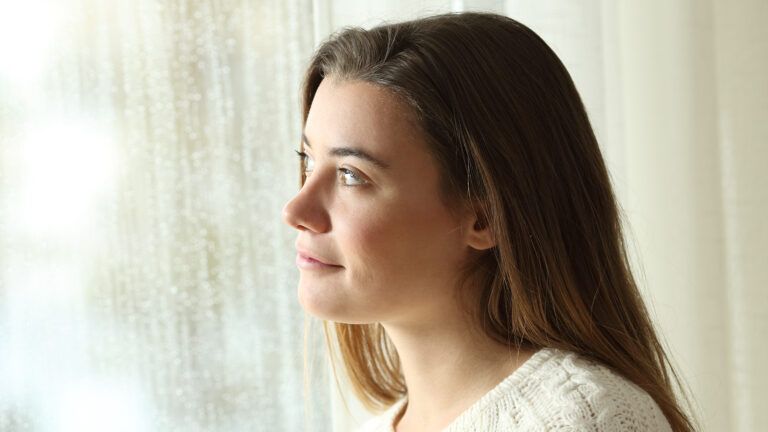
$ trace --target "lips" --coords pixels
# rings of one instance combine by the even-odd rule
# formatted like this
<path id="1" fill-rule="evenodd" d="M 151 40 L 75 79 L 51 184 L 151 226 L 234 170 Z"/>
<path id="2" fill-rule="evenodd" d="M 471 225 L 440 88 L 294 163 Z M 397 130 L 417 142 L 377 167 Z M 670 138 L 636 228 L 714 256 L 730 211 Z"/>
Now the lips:
<path id="1" fill-rule="evenodd" d="M 324 258 L 317 254 L 301 248 L 297 248 L 298 254 L 308 259 L 319 262 L 318 263 L 330 266 L 337 266 L 341 267 L 340 265 L 333 263 L 329 260 Z"/>

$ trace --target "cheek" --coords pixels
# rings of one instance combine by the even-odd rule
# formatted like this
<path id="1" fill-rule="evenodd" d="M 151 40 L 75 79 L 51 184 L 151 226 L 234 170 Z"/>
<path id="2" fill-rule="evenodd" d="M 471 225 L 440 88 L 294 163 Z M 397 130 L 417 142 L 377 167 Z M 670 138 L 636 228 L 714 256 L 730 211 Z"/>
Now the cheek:
<path id="1" fill-rule="evenodd" d="M 355 262 L 353 275 L 357 281 L 370 287 L 381 286 L 391 289 L 395 286 L 404 286 L 407 282 L 422 283 L 441 275 L 440 279 L 445 278 L 453 264 L 452 255 L 458 251 L 457 236 L 458 230 L 452 232 L 452 223 L 443 212 L 425 205 L 408 207 L 401 205 L 389 207 L 398 210 L 385 213 L 359 212 L 357 217 L 345 225 L 346 252 L 352 254 L 349 258 Z"/>
<path id="2" fill-rule="evenodd" d="M 397 231 L 397 227 L 389 221 L 370 213 L 360 212 L 350 222 L 344 225 L 343 231 L 339 230 L 339 235 L 344 254 L 349 259 L 351 274 L 347 275 L 354 279 L 357 286 L 370 290 L 372 286 L 387 283 L 386 279 L 398 265 L 397 259 L 401 246 L 401 237 Z"/>

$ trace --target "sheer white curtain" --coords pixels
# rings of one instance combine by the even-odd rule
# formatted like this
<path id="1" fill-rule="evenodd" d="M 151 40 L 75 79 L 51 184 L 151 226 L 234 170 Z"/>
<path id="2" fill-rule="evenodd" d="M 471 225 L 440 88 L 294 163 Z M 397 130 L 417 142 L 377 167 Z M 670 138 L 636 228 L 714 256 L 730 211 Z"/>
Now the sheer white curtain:
<path id="1" fill-rule="evenodd" d="M 528 25 L 548 42 L 569 69 L 583 98 L 610 169 L 621 204 L 629 221 L 633 256 L 643 292 L 672 355 L 691 388 L 705 430 L 768 431 L 768 370 L 768 344 L 764 343 L 768 328 L 768 254 L 764 248 L 768 241 L 768 29 L 768 3 L 760 0 L 693 2 L 585 0 L 574 2 L 569 0 L 399 1 L 363 3 L 347 0 L 320 0 L 330 29 L 352 24 L 368 27 L 382 20 L 394 20 L 453 10 L 487 10 L 508 15 Z M 357 403 L 345 410 L 340 394 L 334 393 L 336 430 L 349 430 L 369 416 Z M 344 397 L 353 399 L 345 388 Z"/>
<path id="2" fill-rule="evenodd" d="M 300 136 L 298 85 L 313 44 L 311 0 L 205 1 L 0 0 L 0 431 L 330 431 L 327 383 L 314 387 L 310 404 L 304 404 L 302 337 L 305 317 L 294 297 L 298 277 L 294 262 L 293 235 L 280 221 L 280 207 L 297 189 L 297 166 L 293 149 Z"/>

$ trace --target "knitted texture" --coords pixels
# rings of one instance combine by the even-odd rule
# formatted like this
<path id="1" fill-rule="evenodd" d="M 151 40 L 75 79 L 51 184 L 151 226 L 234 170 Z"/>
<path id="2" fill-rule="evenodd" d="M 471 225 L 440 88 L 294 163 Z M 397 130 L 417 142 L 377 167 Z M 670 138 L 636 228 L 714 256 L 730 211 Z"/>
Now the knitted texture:
<path id="1" fill-rule="evenodd" d="M 542 348 L 505 379 L 461 414 L 446 427 L 443 432 L 541 431 L 588 431 L 592 432 L 625 431 L 671 431 L 671 427 L 657 404 L 648 394 L 636 385 L 601 364 L 571 352 L 550 348 Z M 368 420 L 357 432 L 395 432 L 391 424 L 408 402 L 405 396 L 381 414 Z"/>

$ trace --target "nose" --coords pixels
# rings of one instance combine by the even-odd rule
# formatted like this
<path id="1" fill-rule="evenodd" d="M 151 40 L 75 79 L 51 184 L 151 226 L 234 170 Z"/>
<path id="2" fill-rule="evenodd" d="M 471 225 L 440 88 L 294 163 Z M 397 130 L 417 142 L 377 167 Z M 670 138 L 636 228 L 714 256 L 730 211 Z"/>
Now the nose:
<path id="1" fill-rule="evenodd" d="M 307 230 L 315 232 L 323 232 L 327 230 L 329 225 L 327 212 L 319 195 L 319 190 L 315 189 L 311 189 L 309 183 L 305 183 L 304 185 L 294 197 L 285 204 L 282 210 L 282 218 L 284 223 L 300 231 Z"/>

